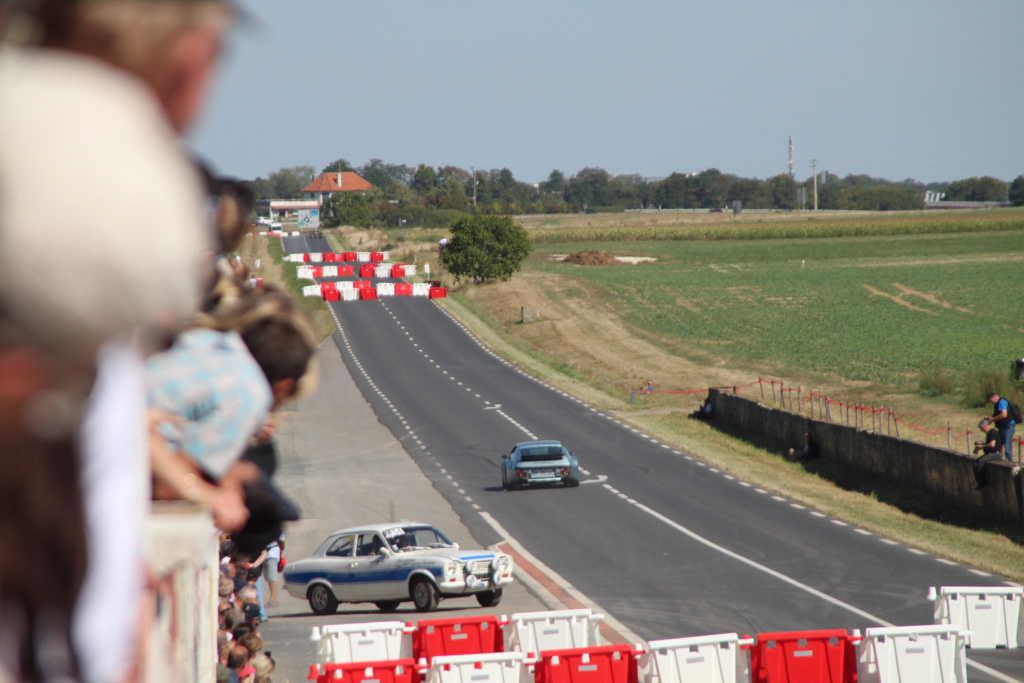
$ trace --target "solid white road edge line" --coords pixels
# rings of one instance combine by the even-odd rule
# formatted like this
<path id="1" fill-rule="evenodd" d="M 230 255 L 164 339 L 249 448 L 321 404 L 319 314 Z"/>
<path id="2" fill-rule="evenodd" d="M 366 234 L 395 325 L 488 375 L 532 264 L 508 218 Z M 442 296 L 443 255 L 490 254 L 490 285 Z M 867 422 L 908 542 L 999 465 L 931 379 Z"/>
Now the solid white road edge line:
<path id="1" fill-rule="evenodd" d="M 481 511 L 480 515 L 492 528 L 499 536 L 532 564 L 544 573 L 570 595 L 595 613 L 603 614 L 605 623 L 614 629 L 630 643 L 639 643 L 643 640 L 622 624 L 616 618 L 579 591 L 570 583 L 556 573 L 529 552 L 500 525 L 489 513 Z M 518 576 L 521 581 L 542 596 L 542 601 L 557 607 L 560 603 L 550 592 L 525 572 L 520 572 Z"/>

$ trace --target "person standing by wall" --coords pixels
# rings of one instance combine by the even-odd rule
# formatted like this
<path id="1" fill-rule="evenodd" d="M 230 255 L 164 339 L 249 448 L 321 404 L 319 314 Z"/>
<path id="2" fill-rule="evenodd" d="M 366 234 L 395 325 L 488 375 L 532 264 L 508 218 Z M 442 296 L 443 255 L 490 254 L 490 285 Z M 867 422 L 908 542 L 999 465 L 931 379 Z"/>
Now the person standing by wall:
<path id="1" fill-rule="evenodd" d="M 1008 400 L 1000 397 L 997 393 L 991 392 L 987 394 L 987 399 L 994 407 L 991 421 L 999 432 L 1000 437 L 1005 450 L 1005 460 L 1013 462 L 1012 443 L 1014 436 L 1016 423 L 1010 414 Z"/>
<path id="2" fill-rule="evenodd" d="M 983 453 L 979 457 L 974 459 L 973 463 L 977 489 L 983 488 L 988 484 L 986 466 L 988 462 L 1001 459 L 1003 455 L 1004 449 L 1000 433 L 992 424 L 988 418 L 983 418 L 978 425 L 984 434 L 982 440 L 975 442 L 974 454 Z"/>

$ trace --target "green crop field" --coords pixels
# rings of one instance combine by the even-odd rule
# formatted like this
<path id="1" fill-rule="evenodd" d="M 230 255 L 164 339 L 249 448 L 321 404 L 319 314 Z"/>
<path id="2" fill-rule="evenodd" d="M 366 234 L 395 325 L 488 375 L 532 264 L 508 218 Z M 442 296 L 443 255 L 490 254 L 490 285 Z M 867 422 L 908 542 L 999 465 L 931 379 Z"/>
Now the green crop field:
<path id="1" fill-rule="evenodd" d="M 660 240 L 538 244 L 527 267 L 571 276 L 604 285 L 626 309 L 629 323 L 688 348 L 704 348 L 739 361 L 770 359 L 788 367 L 850 380 L 898 385 L 913 382 L 925 368 L 942 368 L 955 373 L 1005 366 L 1024 351 L 1024 230 L 1003 227 L 999 232 L 962 232 L 852 237 L 716 240 Z M 585 249 L 605 250 L 617 256 L 646 256 L 658 259 L 650 263 L 598 267 L 563 264 L 552 257 Z"/>

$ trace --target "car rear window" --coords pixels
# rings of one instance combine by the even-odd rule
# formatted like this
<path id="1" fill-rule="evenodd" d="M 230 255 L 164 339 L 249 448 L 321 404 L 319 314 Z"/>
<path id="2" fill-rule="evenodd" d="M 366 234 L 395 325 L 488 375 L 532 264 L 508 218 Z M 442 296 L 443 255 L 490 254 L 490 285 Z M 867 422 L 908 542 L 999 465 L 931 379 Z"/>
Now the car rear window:
<path id="1" fill-rule="evenodd" d="M 564 456 L 562 449 L 558 447 L 537 447 L 535 448 L 527 448 L 522 451 L 520 460 L 523 462 L 534 462 L 547 461 L 560 459 Z"/>

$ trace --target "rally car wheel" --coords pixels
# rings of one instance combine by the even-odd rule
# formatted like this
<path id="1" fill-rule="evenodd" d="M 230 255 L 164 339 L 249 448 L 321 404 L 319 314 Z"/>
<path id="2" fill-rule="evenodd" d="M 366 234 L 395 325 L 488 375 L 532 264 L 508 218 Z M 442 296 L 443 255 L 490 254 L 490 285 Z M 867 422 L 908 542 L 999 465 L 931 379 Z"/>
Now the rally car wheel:
<path id="1" fill-rule="evenodd" d="M 429 579 L 421 578 L 416 578 L 412 584 L 411 593 L 414 604 L 417 611 L 425 612 L 432 611 L 437 607 L 439 600 L 439 593 L 437 587 Z"/>
<path id="2" fill-rule="evenodd" d="M 483 607 L 493 607 L 499 605 L 502 595 L 503 590 L 499 588 L 494 590 L 481 592 L 476 594 L 477 602 Z"/>
<path id="3" fill-rule="evenodd" d="M 310 607 L 315 614 L 320 615 L 327 615 L 334 614 L 338 607 L 338 601 L 331 590 L 324 585 L 318 584 L 310 588 L 307 595 Z"/>

